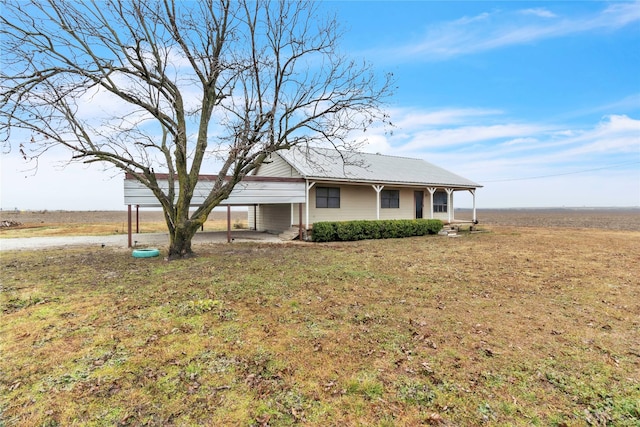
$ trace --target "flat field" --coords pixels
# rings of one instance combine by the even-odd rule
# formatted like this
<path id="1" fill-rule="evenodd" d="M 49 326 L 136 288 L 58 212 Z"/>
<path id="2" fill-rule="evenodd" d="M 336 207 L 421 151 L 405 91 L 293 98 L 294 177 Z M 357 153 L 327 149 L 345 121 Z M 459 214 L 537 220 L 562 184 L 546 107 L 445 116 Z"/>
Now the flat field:
<path id="1" fill-rule="evenodd" d="M 0 211 L 0 222 L 12 225 L 0 227 L 0 238 L 29 237 L 64 236 L 101 235 L 126 234 L 128 225 L 128 213 L 124 211 Z M 140 233 L 159 232 L 166 232 L 167 228 L 162 211 L 140 209 L 138 216 L 138 224 Z M 227 211 L 214 211 L 204 225 L 205 230 L 210 231 L 227 230 Z M 247 228 L 247 211 L 231 211 L 231 225 L 235 228 Z M 133 233 L 136 229 L 136 213 L 133 209 L 132 216 L 132 223 Z"/>
<path id="2" fill-rule="evenodd" d="M 198 245 L 196 258 L 172 262 L 160 258 L 134 259 L 128 250 L 83 248 L 0 253 L 1 280 L 0 367 L 0 426 L 91 425 L 333 426 L 356 425 L 389 426 L 439 425 L 444 426 L 639 426 L 640 414 L 640 231 L 530 224 L 488 223 L 486 214 L 481 233 L 461 233 L 457 238 L 441 236 L 327 244 L 236 244 Z M 607 217 L 591 227 L 616 221 Z"/>
<path id="3" fill-rule="evenodd" d="M 640 231 L 640 208 L 557 208 L 553 209 L 479 209 L 478 214 L 479 224 L 506 226 L 551 227 L 586 228 L 594 228 L 614 230 L 629 230 Z M 460 215 L 470 217 L 468 211 Z"/>
<path id="4" fill-rule="evenodd" d="M 0 212 L 0 222 L 13 224 L 9 227 L 0 227 L 0 238 L 23 237 L 98 235 L 127 234 L 128 215 L 126 211 L 29 211 L 5 210 Z M 494 226 L 592 228 L 618 230 L 640 231 L 640 208 L 558 208 L 554 209 L 479 209 L 477 214 L 481 227 L 485 225 Z M 167 229 L 161 211 L 140 209 L 138 219 L 140 232 L 163 232 Z M 227 211 L 215 210 L 203 226 L 208 231 L 226 230 L 227 225 Z M 232 228 L 244 228 L 248 227 L 246 211 L 231 211 Z M 469 209 L 456 210 L 456 218 L 469 220 L 473 217 Z M 135 232 L 136 222 L 135 209 L 132 214 L 132 223 Z"/>

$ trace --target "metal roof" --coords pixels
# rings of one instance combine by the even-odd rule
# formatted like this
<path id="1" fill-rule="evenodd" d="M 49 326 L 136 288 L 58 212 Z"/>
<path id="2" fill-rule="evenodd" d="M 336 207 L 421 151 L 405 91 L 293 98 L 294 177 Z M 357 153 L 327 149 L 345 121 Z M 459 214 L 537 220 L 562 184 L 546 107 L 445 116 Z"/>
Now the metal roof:
<path id="1" fill-rule="evenodd" d="M 356 152 L 338 151 L 339 150 L 311 147 L 295 147 L 291 149 L 279 151 L 279 155 L 305 178 L 310 179 L 389 184 L 474 188 L 478 188 L 483 186 L 421 159 Z"/>

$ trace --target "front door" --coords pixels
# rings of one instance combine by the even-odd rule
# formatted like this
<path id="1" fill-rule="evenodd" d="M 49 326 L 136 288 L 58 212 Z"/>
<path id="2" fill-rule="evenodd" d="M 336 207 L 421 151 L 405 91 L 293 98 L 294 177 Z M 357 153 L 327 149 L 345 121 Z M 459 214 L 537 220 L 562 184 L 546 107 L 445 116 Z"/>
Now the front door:
<path id="1" fill-rule="evenodd" d="M 422 191 L 415 191 L 414 193 L 415 205 L 415 219 L 419 219 L 423 218 L 423 210 L 424 192 Z"/>

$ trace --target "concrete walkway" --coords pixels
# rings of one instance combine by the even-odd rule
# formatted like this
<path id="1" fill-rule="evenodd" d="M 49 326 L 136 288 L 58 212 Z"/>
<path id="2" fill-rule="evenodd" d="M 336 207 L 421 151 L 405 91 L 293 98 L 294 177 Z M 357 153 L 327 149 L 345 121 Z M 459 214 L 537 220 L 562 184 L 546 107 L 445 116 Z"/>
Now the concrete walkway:
<path id="1" fill-rule="evenodd" d="M 29 250 L 51 248 L 61 248 L 74 246 L 95 247 L 106 247 L 127 248 L 128 241 L 127 235 L 92 236 L 33 237 L 27 238 L 0 238 L 0 251 Z M 232 231 L 231 236 L 234 242 L 277 243 L 285 243 L 277 235 L 246 230 Z M 167 247 L 169 242 L 168 233 L 143 233 L 133 234 L 132 239 L 136 247 Z M 227 232 L 197 232 L 192 241 L 193 244 L 227 244 Z"/>

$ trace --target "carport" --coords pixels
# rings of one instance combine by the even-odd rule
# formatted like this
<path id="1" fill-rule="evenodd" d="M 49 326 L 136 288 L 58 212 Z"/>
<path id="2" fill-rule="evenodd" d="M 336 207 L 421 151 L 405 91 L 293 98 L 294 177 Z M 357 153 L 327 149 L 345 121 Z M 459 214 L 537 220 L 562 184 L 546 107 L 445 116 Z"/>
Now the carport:
<path id="1" fill-rule="evenodd" d="M 306 189 L 305 180 L 301 178 L 294 178 L 255 176 L 247 176 L 235 186 L 229 197 L 220 206 L 227 206 L 227 241 L 231 242 L 231 206 L 254 206 L 262 204 L 299 204 L 299 233 L 303 233 L 303 218 L 302 207 L 306 200 Z M 132 248 L 132 228 L 133 214 L 132 210 L 135 205 L 136 212 L 136 233 L 139 233 L 139 208 L 158 208 L 162 207 L 151 190 L 141 183 L 130 174 L 126 174 L 124 181 L 124 201 L 128 208 L 128 246 Z M 217 175 L 200 175 L 194 193 L 191 205 L 196 206 L 202 204 L 212 189 L 217 179 Z M 166 192 L 169 187 L 168 174 L 155 174 L 161 189 Z"/>

